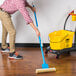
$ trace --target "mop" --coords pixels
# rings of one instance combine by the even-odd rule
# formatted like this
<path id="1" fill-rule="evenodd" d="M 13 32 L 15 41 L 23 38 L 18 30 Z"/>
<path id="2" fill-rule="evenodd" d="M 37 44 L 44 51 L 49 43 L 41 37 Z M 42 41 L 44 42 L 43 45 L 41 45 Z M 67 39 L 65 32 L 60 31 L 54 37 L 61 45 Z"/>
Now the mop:
<path id="1" fill-rule="evenodd" d="M 39 41 L 41 50 L 43 62 L 42 67 L 42 69 L 36 69 L 36 73 L 39 73 L 50 72 L 56 71 L 56 68 L 49 68 L 48 64 L 46 64 L 46 63 L 43 50 L 43 46 L 41 42 L 41 37 L 39 35 Z M 36 20 L 36 25 L 38 28 L 38 23 L 36 13 L 34 10 L 35 22 Z M 33 7 L 35 7 L 34 4 Z"/>

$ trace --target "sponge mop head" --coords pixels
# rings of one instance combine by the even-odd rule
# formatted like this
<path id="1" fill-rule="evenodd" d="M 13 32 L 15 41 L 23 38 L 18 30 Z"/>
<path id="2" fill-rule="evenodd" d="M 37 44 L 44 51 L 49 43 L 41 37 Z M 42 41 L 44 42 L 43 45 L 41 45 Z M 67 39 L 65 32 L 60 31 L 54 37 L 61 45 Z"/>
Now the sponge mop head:
<path id="1" fill-rule="evenodd" d="M 45 69 L 36 69 L 36 73 L 39 73 L 50 72 L 56 71 L 56 68 L 47 68 Z"/>

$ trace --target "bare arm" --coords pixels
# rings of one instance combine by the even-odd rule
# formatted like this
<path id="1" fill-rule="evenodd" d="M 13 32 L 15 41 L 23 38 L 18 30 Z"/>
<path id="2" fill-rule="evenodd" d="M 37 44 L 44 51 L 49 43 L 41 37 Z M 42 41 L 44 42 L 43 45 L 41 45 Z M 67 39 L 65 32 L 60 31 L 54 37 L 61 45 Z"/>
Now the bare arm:
<path id="1" fill-rule="evenodd" d="M 16 6 L 20 12 L 23 16 L 25 20 L 27 23 L 27 24 L 31 24 L 30 25 L 35 31 L 38 37 L 40 34 L 40 33 L 36 27 L 33 23 L 33 22 L 30 16 L 28 11 L 27 10 L 25 6 L 25 4 L 23 4 L 23 0 L 18 0 L 18 2 L 16 2 Z M 28 5 L 27 3 L 26 6 Z"/>
<path id="2" fill-rule="evenodd" d="M 33 23 L 30 23 L 31 26 L 35 31 L 38 37 L 39 35 L 40 37 L 40 32 L 39 31 Z"/>
<path id="3" fill-rule="evenodd" d="M 38 37 L 39 35 L 40 37 L 40 33 L 36 26 L 32 23 L 34 22 L 30 23 L 30 25 L 35 31 Z M 36 9 L 33 7 L 26 1 L 26 7 L 28 7 L 34 12 L 35 11 L 36 13 Z"/>

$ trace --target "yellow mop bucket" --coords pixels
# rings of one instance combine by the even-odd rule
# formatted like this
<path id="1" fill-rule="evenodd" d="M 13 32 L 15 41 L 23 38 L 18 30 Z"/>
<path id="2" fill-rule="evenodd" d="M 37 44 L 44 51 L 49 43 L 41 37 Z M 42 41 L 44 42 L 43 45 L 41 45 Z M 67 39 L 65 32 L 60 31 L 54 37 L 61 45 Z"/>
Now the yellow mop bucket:
<path id="1" fill-rule="evenodd" d="M 63 30 L 58 30 L 60 31 L 55 31 L 49 34 L 50 44 L 51 49 L 56 50 L 61 50 L 65 48 L 71 48 L 72 46 L 73 39 L 74 33 L 74 32 Z"/>

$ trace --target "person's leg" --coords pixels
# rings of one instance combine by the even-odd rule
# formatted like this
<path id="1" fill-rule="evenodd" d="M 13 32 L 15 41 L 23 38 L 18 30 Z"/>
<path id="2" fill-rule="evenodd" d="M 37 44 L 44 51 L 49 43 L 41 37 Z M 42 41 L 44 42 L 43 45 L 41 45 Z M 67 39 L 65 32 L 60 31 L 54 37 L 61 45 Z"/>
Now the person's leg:
<path id="1" fill-rule="evenodd" d="M 2 45 L 1 45 L 3 49 L 5 49 L 9 46 L 6 44 L 7 36 L 8 33 L 3 24 L 2 25 Z"/>
<path id="2" fill-rule="evenodd" d="M 3 36 L 2 43 L 3 41 L 2 46 L 4 49 L 7 48 L 6 41 L 6 37 L 8 31 L 9 34 L 9 38 L 10 48 L 10 52 L 14 52 L 15 50 L 15 33 L 16 35 L 15 29 L 12 23 L 10 15 L 4 12 L 2 13 L 3 15 L 2 21 L 3 27 Z M 5 46 L 6 47 L 3 46 L 4 44 Z"/>
<path id="3" fill-rule="evenodd" d="M 2 17 L 2 22 L 5 28 L 9 34 L 9 38 L 10 48 L 10 53 L 12 54 L 9 54 L 11 58 L 12 57 L 16 59 L 17 56 L 21 58 L 23 57 L 21 56 L 19 56 L 16 52 L 16 56 L 14 55 L 15 53 L 15 38 L 16 32 L 13 24 L 11 18 L 9 14 L 5 12 L 2 12 L 3 16 Z M 16 57 L 13 57 L 14 56 Z"/>
<path id="4" fill-rule="evenodd" d="M 2 41 L 1 48 L 1 52 L 9 52 L 8 45 L 6 44 L 7 36 L 8 33 L 3 24 L 2 25 Z M 2 14 L 3 16 L 1 9 L 0 10 L 0 19 L 2 22 Z"/>
<path id="5" fill-rule="evenodd" d="M 11 19 L 9 15 L 7 19 L 8 19 L 8 23 L 6 23 L 7 20 L 6 19 L 4 25 L 8 32 L 9 33 L 9 45 L 10 45 L 10 52 L 12 53 L 13 52 L 15 51 L 15 35 L 16 35 L 16 31 L 15 31 L 14 25 L 12 23 Z M 8 18 L 9 18 L 9 19 Z"/>
<path id="6" fill-rule="evenodd" d="M 9 52 L 8 46 L 6 42 L 7 38 L 7 35 L 8 33 L 3 24 L 2 25 L 2 41 L 1 48 L 1 52 L 7 52 L 5 53 Z"/>
<path id="7" fill-rule="evenodd" d="M 8 47 L 7 43 L 6 45 L 7 35 L 8 33 L 3 24 L 2 25 L 2 45 L 1 45 L 3 49 L 9 48 Z"/>
<path id="8" fill-rule="evenodd" d="M 16 35 L 16 32 L 10 16 L 8 16 L 7 20 L 4 20 L 7 21 L 8 20 L 8 24 L 7 24 L 7 27 L 5 26 L 8 31 L 9 35 L 10 38 L 9 38 L 9 41 L 10 41 L 10 54 L 9 54 L 9 57 L 10 59 L 23 59 L 23 57 L 21 56 L 17 52 L 15 52 L 15 35 Z M 6 23 L 6 22 L 5 22 Z M 7 28 L 8 27 L 8 28 Z"/>

